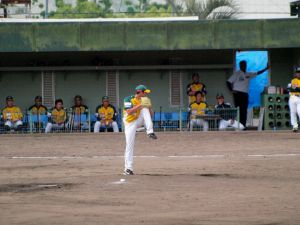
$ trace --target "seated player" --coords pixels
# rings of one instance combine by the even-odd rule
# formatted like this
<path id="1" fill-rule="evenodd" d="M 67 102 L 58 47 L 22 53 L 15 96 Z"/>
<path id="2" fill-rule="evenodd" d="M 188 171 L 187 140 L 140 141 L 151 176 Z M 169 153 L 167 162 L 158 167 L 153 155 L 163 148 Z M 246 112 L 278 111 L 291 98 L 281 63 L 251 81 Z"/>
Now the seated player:
<path id="1" fill-rule="evenodd" d="M 223 94 L 217 94 L 216 98 L 217 100 L 217 104 L 215 105 L 216 113 L 216 114 L 220 115 L 221 119 L 219 122 L 219 130 L 224 130 L 228 127 L 232 127 L 236 129 L 237 130 L 243 130 L 245 127 L 240 123 L 236 120 L 235 120 L 237 112 L 235 110 L 229 110 L 233 108 L 231 106 L 229 103 L 225 103 Z"/>
<path id="2" fill-rule="evenodd" d="M 208 131 L 209 126 L 208 121 L 205 120 L 201 118 L 200 119 L 201 115 L 205 115 L 205 112 L 207 108 L 207 106 L 206 102 L 202 101 L 203 97 L 203 96 L 202 92 L 199 91 L 195 93 L 196 101 L 190 104 L 189 108 L 190 122 L 190 131 L 194 130 L 193 129 L 194 124 L 195 125 L 203 127 L 204 132 L 205 131 Z"/>
<path id="3" fill-rule="evenodd" d="M 82 98 L 80 95 L 76 95 L 74 98 L 74 106 L 71 107 L 71 109 L 70 124 L 71 128 L 80 129 L 87 129 L 88 127 L 87 119 L 88 113 L 88 107 L 82 103 Z"/>
<path id="4" fill-rule="evenodd" d="M 106 130 L 106 128 L 109 132 L 109 130 L 113 129 L 113 132 L 119 132 L 118 123 L 117 125 L 116 119 L 117 113 L 114 107 L 109 102 L 109 98 L 108 96 L 104 96 L 102 99 L 102 104 L 96 108 L 96 114 L 97 120 L 94 126 L 94 132 L 97 133 L 100 131 L 102 132 Z"/>
<path id="5" fill-rule="evenodd" d="M 14 100 L 12 96 L 7 96 L 6 99 L 6 107 L 2 110 L 2 114 L 5 127 L 5 130 L 8 131 L 12 129 L 16 130 L 20 130 L 22 129 L 23 121 L 22 123 L 23 116 L 22 112 L 20 108 L 16 106 Z"/>
<path id="6" fill-rule="evenodd" d="M 45 133 L 47 133 L 51 132 L 52 128 L 59 129 L 61 129 L 60 130 L 65 128 L 66 118 L 66 112 L 63 107 L 63 103 L 62 99 L 57 99 L 55 102 L 55 106 L 52 110 L 48 115 L 50 117 L 50 121 L 52 122 L 48 122 L 45 131 Z"/>
<path id="7" fill-rule="evenodd" d="M 35 99 L 35 104 L 31 106 L 28 110 L 30 111 L 31 115 L 31 121 L 33 121 L 34 125 L 34 127 L 39 129 L 45 126 L 44 125 L 44 124 L 47 120 L 47 112 L 48 110 L 46 106 L 42 105 L 42 97 L 40 96 L 36 96 Z"/>

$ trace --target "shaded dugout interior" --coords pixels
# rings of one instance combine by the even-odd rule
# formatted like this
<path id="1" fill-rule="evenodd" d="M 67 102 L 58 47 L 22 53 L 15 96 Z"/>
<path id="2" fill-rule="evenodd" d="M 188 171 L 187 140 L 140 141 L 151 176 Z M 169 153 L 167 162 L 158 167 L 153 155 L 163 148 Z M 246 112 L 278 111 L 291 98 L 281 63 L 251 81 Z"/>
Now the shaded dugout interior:
<path id="1" fill-rule="evenodd" d="M 103 95 L 109 95 L 113 103 L 118 107 L 122 107 L 123 98 L 134 93 L 134 87 L 138 84 L 142 83 L 148 86 L 152 91 L 151 97 L 153 101 L 155 111 L 159 111 L 161 106 L 163 111 L 169 111 L 180 106 L 186 108 L 188 104 L 185 88 L 190 81 L 192 72 L 199 72 L 201 81 L 207 86 L 208 93 L 207 100 L 210 105 L 215 104 L 215 95 L 220 92 L 224 94 L 227 101 L 232 102 L 232 97 L 226 86 L 226 81 L 233 71 L 235 63 L 235 53 L 239 50 L 268 50 L 271 69 L 269 75 L 270 84 L 285 87 L 292 77 L 294 65 L 300 64 L 300 36 L 299 19 L 283 20 L 220 21 L 160 22 L 149 23 L 145 22 L 92 23 L 40 23 L 34 24 L 4 23 L 0 24 L 0 107 L 5 105 L 5 96 L 10 95 L 14 96 L 18 105 L 24 110 L 33 104 L 34 95 L 43 95 L 47 106 L 51 106 L 55 98 L 63 98 L 66 107 L 70 107 L 73 103 L 73 97 L 77 94 L 83 95 L 84 102 L 93 111 L 100 102 Z M 82 33 L 88 26 L 91 30 L 83 38 Z M 41 31 L 52 33 L 48 36 L 44 36 Z M 125 29 L 121 31 L 114 30 L 119 26 Z M 52 32 L 56 32 L 59 37 L 53 36 Z M 285 36 L 275 32 L 285 32 Z M 121 38 L 114 35 L 121 35 Z M 82 29 L 77 30 L 78 26 Z"/>

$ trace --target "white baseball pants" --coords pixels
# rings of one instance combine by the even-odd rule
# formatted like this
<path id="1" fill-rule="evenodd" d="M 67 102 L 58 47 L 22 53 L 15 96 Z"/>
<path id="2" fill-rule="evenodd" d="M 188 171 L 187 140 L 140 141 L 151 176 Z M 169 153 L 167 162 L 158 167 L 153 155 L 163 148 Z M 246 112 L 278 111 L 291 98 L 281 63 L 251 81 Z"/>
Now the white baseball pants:
<path id="1" fill-rule="evenodd" d="M 96 121 L 95 125 L 94 126 L 94 133 L 99 133 L 100 127 L 101 127 L 101 123 L 100 121 Z M 114 132 L 119 132 L 119 130 L 117 122 L 113 121 L 111 124 L 112 127 Z"/>
<path id="2" fill-rule="evenodd" d="M 47 123 L 45 130 L 45 133 L 50 133 L 53 128 L 56 129 L 60 130 L 64 128 L 64 124 L 57 124 Z"/>
<path id="3" fill-rule="evenodd" d="M 23 122 L 20 120 L 14 121 L 14 122 L 9 120 L 5 122 L 5 125 L 10 127 L 11 128 L 16 128 L 21 125 L 23 125 Z"/>
<path id="4" fill-rule="evenodd" d="M 125 131 L 126 144 L 125 155 L 125 170 L 128 169 L 133 170 L 133 157 L 135 141 L 136 132 L 138 128 L 144 125 L 146 129 L 146 133 L 148 134 L 153 133 L 153 125 L 151 116 L 150 112 L 148 108 L 143 108 L 140 113 L 139 118 L 134 121 L 130 123 L 129 123 L 124 120 L 123 119 Z"/>
<path id="5" fill-rule="evenodd" d="M 208 122 L 202 119 L 191 119 L 190 124 L 190 131 L 193 131 L 193 127 L 194 125 L 201 126 L 203 127 L 203 131 L 208 131 L 209 126 Z"/>
<path id="6" fill-rule="evenodd" d="M 228 127 L 232 127 L 236 129 L 237 130 L 243 130 L 245 128 L 242 124 L 235 120 L 234 119 L 232 124 L 232 120 L 222 120 L 224 119 L 220 120 L 219 126 L 219 130 L 224 130 Z"/>
<path id="7" fill-rule="evenodd" d="M 300 120 L 300 97 L 292 95 L 291 95 L 289 99 L 289 105 L 290 111 L 291 123 L 292 127 L 297 129 L 298 127 L 298 119 L 299 118 Z M 297 119 L 297 114 L 298 116 L 299 117 Z"/>

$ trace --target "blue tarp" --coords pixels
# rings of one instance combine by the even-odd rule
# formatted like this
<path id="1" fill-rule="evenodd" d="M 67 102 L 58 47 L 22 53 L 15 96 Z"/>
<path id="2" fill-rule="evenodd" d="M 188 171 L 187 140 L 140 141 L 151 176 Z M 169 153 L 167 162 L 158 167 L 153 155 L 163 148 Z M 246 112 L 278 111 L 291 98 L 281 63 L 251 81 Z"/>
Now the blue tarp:
<path id="1" fill-rule="evenodd" d="M 256 72 L 265 68 L 268 62 L 268 52 L 266 51 L 242 51 L 236 53 L 236 69 L 239 70 L 239 62 L 243 60 L 247 61 L 247 72 Z M 269 85 L 268 73 L 270 73 L 267 71 L 262 74 L 252 79 L 251 80 L 249 86 L 249 103 L 248 108 L 252 108 L 261 105 L 261 94 L 263 91 L 265 87 Z"/>

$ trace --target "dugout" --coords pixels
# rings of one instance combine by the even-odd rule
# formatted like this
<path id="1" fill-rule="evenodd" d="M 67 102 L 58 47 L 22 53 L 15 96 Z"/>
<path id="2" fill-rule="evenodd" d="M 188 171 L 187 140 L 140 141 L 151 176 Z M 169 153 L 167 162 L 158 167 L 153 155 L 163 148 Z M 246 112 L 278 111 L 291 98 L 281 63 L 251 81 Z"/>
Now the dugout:
<path id="1" fill-rule="evenodd" d="M 286 86 L 292 76 L 294 65 L 300 64 L 300 19 L 247 20 L 198 21 L 193 18 L 172 18 L 170 19 L 138 20 L 134 21 L 122 20 L 14 20 L 2 19 L 0 23 L 0 107 L 4 106 L 5 95 L 14 95 L 17 103 L 24 109 L 31 105 L 35 95 L 43 95 L 46 105 L 51 106 L 55 98 L 63 98 L 67 107 L 71 106 L 73 96 L 79 94 L 83 96 L 85 103 L 93 110 L 100 101 L 101 97 L 106 94 L 110 96 L 113 103 L 120 107 L 125 96 L 130 95 L 137 84 L 143 83 L 153 90 L 152 97 L 156 112 L 162 106 L 164 111 L 169 111 L 180 106 L 187 107 L 185 88 L 190 81 L 192 72 L 199 72 L 202 82 L 206 84 L 208 91 L 207 99 L 209 104 L 215 104 L 215 96 L 217 92 L 222 92 L 228 101 L 232 100 L 225 81 L 233 72 L 235 61 L 235 51 L 240 50 L 268 50 L 271 67 L 270 76 L 270 84 Z"/>

